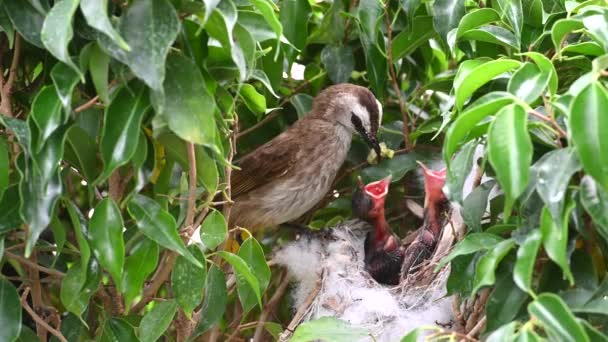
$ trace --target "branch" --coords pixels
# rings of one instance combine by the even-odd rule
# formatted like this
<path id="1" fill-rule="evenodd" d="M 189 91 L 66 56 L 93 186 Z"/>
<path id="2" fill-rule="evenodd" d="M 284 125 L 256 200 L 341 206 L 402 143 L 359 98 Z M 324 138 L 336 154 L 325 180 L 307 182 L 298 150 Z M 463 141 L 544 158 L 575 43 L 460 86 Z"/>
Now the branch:
<path id="1" fill-rule="evenodd" d="M 531 108 L 528 112 L 532 115 L 540 119 L 541 120 L 551 124 L 557 131 L 561 138 L 567 138 L 567 134 L 559 125 L 554 118 L 545 115 Z"/>
<path id="2" fill-rule="evenodd" d="M 189 142 L 187 144 L 187 150 L 189 166 L 189 192 L 187 206 L 187 211 L 183 230 L 184 229 L 194 229 L 193 224 L 194 220 L 196 199 L 197 181 L 197 174 L 196 161 L 195 148 L 193 143 Z"/>
<path id="3" fill-rule="evenodd" d="M 322 273 L 321 275 L 317 280 L 315 286 L 298 309 L 292 320 L 284 332 L 280 335 L 279 340 L 280 342 L 284 342 L 288 341 L 291 336 L 304 317 L 306 313 L 310 308 L 316 297 L 320 291 L 323 275 Z"/>
<path id="4" fill-rule="evenodd" d="M 263 311 L 260 315 L 258 320 L 257 325 L 253 339 L 253 342 L 261 342 L 263 337 L 264 326 L 268 317 L 274 310 L 279 303 L 283 296 L 289 284 L 289 277 L 286 272 L 283 272 L 281 281 L 270 300 L 266 305 Z"/>
<path id="5" fill-rule="evenodd" d="M 12 106 L 12 99 L 13 85 L 16 78 L 16 74 L 19 66 L 21 51 L 21 37 L 17 32 L 15 35 L 15 43 L 13 51 L 13 56 L 11 64 L 9 71 L 9 76 L 6 82 L 0 90 L 0 96 L 1 100 L 0 107 L 0 112 L 9 117 L 13 117 Z"/>
<path id="6" fill-rule="evenodd" d="M 75 112 L 78 113 L 82 112 L 92 107 L 97 104 L 97 102 L 99 99 L 99 95 L 97 95 L 91 99 L 90 100 L 74 109 Z"/>
<path id="7" fill-rule="evenodd" d="M 31 261 L 19 255 L 12 253 L 7 250 L 3 253 L 8 257 L 16 260 L 26 266 L 37 270 L 44 273 L 57 277 L 61 278 L 65 276 L 65 274 L 57 270 L 45 267 Z"/>
<path id="8" fill-rule="evenodd" d="M 398 84 L 397 74 L 396 73 L 392 57 L 392 28 L 391 21 L 389 17 L 390 11 L 390 1 L 386 1 L 385 8 L 385 20 L 387 28 L 387 56 L 388 60 L 389 72 L 391 78 L 393 89 L 398 99 L 399 103 L 400 111 L 402 115 L 403 127 L 403 132 L 404 144 L 406 150 L 410 151 L 412 147 L 409 138 L 409 128 L 408 124 L 409 116 L 406 106 L 402 97 L 401 90 Z"/>
<path id="9" fill-rule="evenodd" d="M 36 323 L 38 325 L 40 325 L 56 337 L 62 342 L 68 342 L 62 333 L 56 329 L 52 327 L 45 321 L 31 308 L 27 302 L 27 297 L 31 288 L 26 287 L 21 297 L 21 305 L 28 313 Z"/>

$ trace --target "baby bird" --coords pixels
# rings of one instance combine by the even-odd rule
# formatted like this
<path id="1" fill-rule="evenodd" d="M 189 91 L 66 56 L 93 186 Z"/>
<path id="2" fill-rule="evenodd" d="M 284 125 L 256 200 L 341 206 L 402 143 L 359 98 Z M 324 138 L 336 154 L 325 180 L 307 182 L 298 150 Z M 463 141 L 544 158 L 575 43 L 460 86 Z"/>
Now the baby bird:
<path id="1" fill-rule="evenodd" d="M 328 192 L 338 172 L 345 160 L 351 145 L 352 136 L 356 131 L 380 156 L 380 148 L 376 137 L 382 118 L 382 106 L 369 89 L 354 84 L 338 84 L 325 89 L 314 99 L 312 110 L 288 129 L 276 137 L 245 156 L 238 161 L 239 170 L 233 171 L 231 179 L 231 194 L 234 202 L 229 219 L 229 224 L 232 228 L 236 225 L 253 230 L 265 227 L 272 227 L 295 220 L 315 206 Z"/>
<path id="2" fill-rule="evenodd" d="M 389 285 L 395 285 L 399 283 L 401 266 L 403 261 L 405 249 L 401 244 L 399 237 L 392 232 L 385 218 L 384 211 L 384 204 L 391 178 L 389 177 L 376 182 L 370 183 L 364 186 L 359 180 L 359 189 L 354 193 L 352 198 L 353 214 L 359 218 L 369 222 L 373 225 L 373 230 L 367 234 L 364 245 L 365 260 L 364 258 L 365 268 L 373 278 L 379 283 Z"/>

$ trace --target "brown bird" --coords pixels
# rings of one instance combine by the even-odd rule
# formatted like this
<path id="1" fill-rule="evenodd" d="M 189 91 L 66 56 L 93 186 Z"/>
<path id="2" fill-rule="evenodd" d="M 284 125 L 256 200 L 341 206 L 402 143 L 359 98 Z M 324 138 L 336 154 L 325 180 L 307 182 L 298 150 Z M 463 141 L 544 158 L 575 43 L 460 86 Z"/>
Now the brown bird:
<path id="1" fill-rule="evenodd" d="M 402 279 L 406 277 L 418 265 L 424 260 L 428 259 L 432 254 L 439 238 L 447 216 L 446 212 L 450 209 L 449 202 L 442 190 L 446 180 L 447 169 L 436 171 L 431 170 L 421 163 L 419 163 L 422 167 L 425 180 L 425 196 L 423 220 L 423 225 L 419 230 L 417 237 L 406 249 L 401 272 Z"/>
<path id="2" fill-rule="evenodd" d="M 401 266 L 403 261 L 405 248 L 401 246 L 401 242 L 398 236 L 392 232 L 385 218 L 384 211 L 384 204 L 391 178 L 390 176 L 379 181 L 370 183 L 364 186 L 359 180 L 359 188 L 352 196 L 353 214 L 359 218 L 369 222 L 373 225 L 373 230 L 367 234 L 364 244 L 364 248 L 365 258 L 364 257 L 365 268 L 369 273 L 378 283 L 390 285 L 395 285 L 399 283 Z"/>
<path id="3" fill-rule="evenodd" d="M 272 227 L 295 220 L 315 206 L 328 192 L 349 151 L 353 133 L 358 132 L 362 137 L 379 155 L 380 149 L 376 136 L 382 117 L 382 107 L 371 91 L 364 87 L 351 84 L 339 84 L 326 88 L 314 99 L 312 110 L 304 117 L 278 136 L 256 149 L 239 160 L 238 165 L 241 169 L 233 172 L 231 180 L 233 204 L 229 220 L 230 227 L 237 225 L 253 230 L 264 227 Z"/>

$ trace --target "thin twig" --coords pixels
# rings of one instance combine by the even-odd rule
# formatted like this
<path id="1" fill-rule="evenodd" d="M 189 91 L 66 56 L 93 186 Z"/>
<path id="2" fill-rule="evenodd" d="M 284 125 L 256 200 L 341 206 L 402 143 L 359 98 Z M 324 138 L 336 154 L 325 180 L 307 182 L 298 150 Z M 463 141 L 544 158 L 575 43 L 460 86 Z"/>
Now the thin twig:
<path id="1" fill-rule="evenodd" d="M 323 275 L 322 273 L 321 275 L 317 280 L 315 286 L 297 310 L 296 313 L 285 331 L 279 336 L 279 341 L 284 342 L 288 341 L 291 336 L 296 328 L 300 323 L 310 308 L 315 299 L 320 291 Z"/>
<path id="2" fill-rule="evenodd" d="M 5 83 L 0 90 L 1 99 L 0 108 L 0 112 L 9 117 L 13 117 L 12 106 L 12 101 L 13 85 L 16 78 L 16 74 L 19 66 L 21 53 L 21 37 L 17 32 L 15 35 L 15 42 L 13 52 L 13 56 L 11 64 L 9 71 L 9 76 Z"/>
<path id="3" fill-rule="evenodd" d="M 3 253 L 8 257 L 16 260 L 28 267 L 33 268 L 44 273 L 57 277 L 64 277 L 65 274 L 57 270 L 45 267 L 33 262 L 28 259 L 16 254 L 12 253 L 7 250 Z"/>
<path id="4" fill-rule="evenodd" d="M 554 118 L 545 115 L 531 108 L 528 112 L 532 115 L 540 119 L 541 120 L 551 124 L 557 131 L 559 133 L 560 137 L 565 138 L 567 137 L 567 133 L 561 128 Z"/>
<path id="5" fill-rule="evenodd" d="M 193 229 L 196 202 L 197 178 L 196 158 L 195 151 L 195 147 L 193 143 L 189 142 L 187 144 L 187 148 L 189 167 L 189 191 L 186 216 L 184 225 L 184 229 Z"/>
<path id="6" fill-rule="evenodd" d="M 75 112 L 78 113 L 82 112 L 96 105 L 99 99 L 99 95 L 97 95 L 90 99 L 90 100 L 74 109 Z"/>
<path id="7" fill-rule="evenodd" d="M 28 313 L 37 324 L 43 326 L 45 329 L 56 337 L 62 342 L 67 342 L 67 340 L 61 332 L 51 326 L 45 321 L 31 308 L 27 302 L 27 297 L 30 291 L 30 287 L 26 287 L 21 297 L 21 305 Z"/>
<path id="8" fill-rule="evenodd" d="M 409 115 L 406 106 L 402 97 L 401 90 L 399 86 L 396 72 L 393 61 L 392 50 L 392 28 L 391 21 L 389 17 L 390 13 L 390 1 L 386 1 L 385 8 L 385 21 L 387 29 L 387 53 L 389 72 L 391 79 L 394 92 L 398 99 L 399 103 L 400 111 L 402 115 L 403 127 L 403 137 L 406 151 L 410 151 L 412 147 L 409 138 L 409 125 L 408 127 Z"/>
<path id="9" fill-rule="evenodd" d="M 481 320 L 479 320 L 475 326 L 467 333 L 467 337 L 471 337 L 473 338 L 477 335 L 478 335 L 480 331 L 484 328 L 486 323 L 487 317 L 484 315 Z"/>
<path id="10" fill-rule="evenodd" d="M 264 329 L 265 324 L 269 316 L 275 309 L 275 308 L 280 302 L 289 284 L 289 277 L 286 272 L 283 272 L 280 279 L 282 279 L 279 285 L 270 300 L 266 305 L 263 311 L 260 315 L 257 324 L 253 339 L 253 342 L 261 342 L 263 337 Z"/>

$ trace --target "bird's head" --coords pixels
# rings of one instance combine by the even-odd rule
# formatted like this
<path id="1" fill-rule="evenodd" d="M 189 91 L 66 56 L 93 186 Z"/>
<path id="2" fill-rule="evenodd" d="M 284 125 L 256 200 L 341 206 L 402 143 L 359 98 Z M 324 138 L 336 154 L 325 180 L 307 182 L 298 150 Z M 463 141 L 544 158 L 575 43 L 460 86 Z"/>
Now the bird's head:
<path id="1" fill-rule="evenodd" d="M 391 177 L 389 176 L 385 178 L 365 185 L 364 186 L 360 178 L 358 180 L 358 187 L 352 197 L 352 204 L 353 214 L 357 217 L 364 220 L 370 221 L 384 215 L 384 205 L 385 199 L 388 193 Z"/>
<path id="2" fill-rule="evenodd" d="M 447 199 L 442 189 L 446 181 L 447 171 L 446 167 L 438 171 L 431 170 L 427 166 L 420 162 L 418 162 L 422 168 L 425 181 L 425 207 L 432 203 L 440 203 L 447 200 Z"/>
<path id="3" fill-rule="evenodd" d="M 364 87 L 352 84 L 344 83 L 331 86 L 323 90 L 314 100 L 311 115 L 315 115 L 329 121 L 334 122 L 344 127 L 353 133 L 355 132 L 359 133 L 369 146 L 375 150 L 378 156 L 380 153 L 380 147 L 377 138 L 378 129 L 382 120 L 382 106 L 370 90 Z"/>

